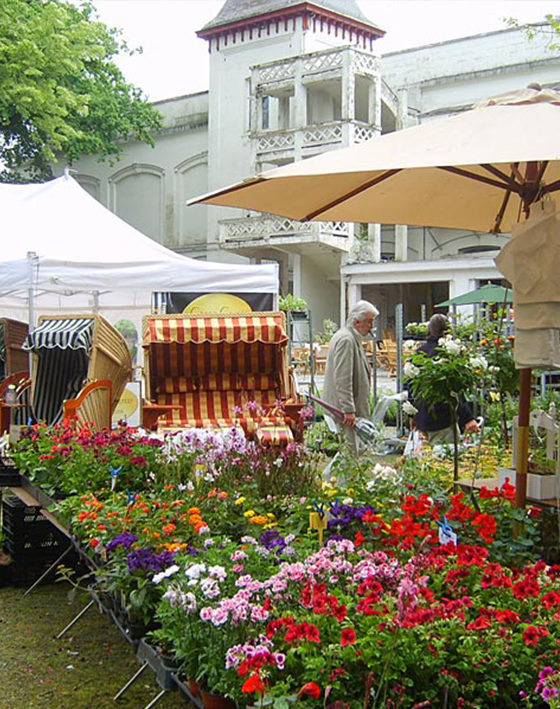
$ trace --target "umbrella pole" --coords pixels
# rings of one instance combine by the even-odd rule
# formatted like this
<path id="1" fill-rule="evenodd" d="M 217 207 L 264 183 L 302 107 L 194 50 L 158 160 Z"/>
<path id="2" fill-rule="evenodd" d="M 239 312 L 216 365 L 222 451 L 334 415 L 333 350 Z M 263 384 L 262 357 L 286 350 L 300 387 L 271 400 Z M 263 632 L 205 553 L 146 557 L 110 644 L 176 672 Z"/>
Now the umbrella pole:
<path id="1" fill-rule="evenodd" d="M 529 420 L 531 393 L 531 369 L 525 368 L 520 370 L 520 392 L 518 420 L 518 433 L 516 455 L 516 483 L 515 506 L 522 509 L 526 504 L 529 440 Z"/>

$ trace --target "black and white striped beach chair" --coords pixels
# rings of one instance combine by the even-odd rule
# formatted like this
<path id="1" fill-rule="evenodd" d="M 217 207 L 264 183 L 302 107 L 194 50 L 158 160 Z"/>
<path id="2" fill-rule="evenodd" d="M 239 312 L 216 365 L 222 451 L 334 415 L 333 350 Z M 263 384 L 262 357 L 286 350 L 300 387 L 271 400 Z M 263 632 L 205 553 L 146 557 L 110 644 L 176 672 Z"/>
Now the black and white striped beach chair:
<path id="1" fill-rule="evenodd" d="M 123 337 L 112 325 L 99 314 L 69 316 L 42 316 L 37 326 L 28 336 L 24 347 L 32 353 L 31 388 L 31 407 L 35 421 L 53 425 L 68 417 L 83 423 L 90 423 L 97 429 L 111 425 L 112 414 L 128 381 L 131 377 L 132 369 L 130 353 Z"/>

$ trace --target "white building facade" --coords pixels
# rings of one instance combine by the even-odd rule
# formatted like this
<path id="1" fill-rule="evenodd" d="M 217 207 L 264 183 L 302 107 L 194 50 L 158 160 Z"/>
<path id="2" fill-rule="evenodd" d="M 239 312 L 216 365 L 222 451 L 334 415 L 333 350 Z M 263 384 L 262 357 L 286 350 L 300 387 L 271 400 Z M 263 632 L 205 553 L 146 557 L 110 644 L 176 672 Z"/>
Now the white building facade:
<path id="1" fill-rule="evenodd" d="M 317 326 L 326 318 L 340 321 L 345 305 L 363 296 L 381 306 L 383 325 L 391 327 L 396 303 L 403 303 L 405 320 L 418 320 L 422 313 L 430 315 L 436 303 L 475 287 L 482 281 L 501 278 L 492 260 L 509 235 L 478 234 L 462 231 L 400 226 L 356 225 L 334 222 L 300 223 L 274 216 L 225 208 L 185 205 L 186 199 L 233 183 L 256 172 L 369 139 L 377 135 L 464 110 L 483 98 L 536 82 L 548 87 L 560 83 L 560 56 L 549 49 L 547 35 L 538 34 L 530 41 L 521 30 L 511 29 L 378 56 L 374 41 L 384 33 L 362 14 L 354 0 L 227 0 L 217 17 L 197 33 L 209 45 L 210 91 L 168 99 L 155 104 L 164 116 L 164 128 L 155 138 L 155 149 L 136 142 L 127 143 L 118 164 L 112 166 L 86 157 L 74 166 L 77 178 L 94 196 L 128 222 L 167 247 L 195 257 L 228 262 L 275 261 L 280 265 L 281 291 L 306 298 Z"/>

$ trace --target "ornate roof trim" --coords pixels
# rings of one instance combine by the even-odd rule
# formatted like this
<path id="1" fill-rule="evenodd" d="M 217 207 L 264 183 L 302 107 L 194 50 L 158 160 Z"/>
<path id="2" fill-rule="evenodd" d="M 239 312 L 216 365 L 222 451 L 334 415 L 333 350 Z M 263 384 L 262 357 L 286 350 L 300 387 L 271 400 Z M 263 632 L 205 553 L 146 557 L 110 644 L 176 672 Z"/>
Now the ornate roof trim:
<path id="1" fill-rule="evenodd" d="M 270 30 L 271 23 L 278 26 L 284 21 L 287 30 L 287 25 L 290 21 L 295 22 L 296 17 L 302 17 L 305 29 L 309 28 L 313 22 L 327 23 L 329 27 L 334 25 L 335 29 L 339 28 L 343 32 L 355 33 L 363 39 L 372 41 L 384 36 L 385 32 L 368 21 L 362 21 L 350 15 L 341 14 L 333 8 L 325 7 L 320 0 L 304 0 L 295 4 L 262 11 L 243 17 L 220 20 L 220 14 L 195 34 L 200 37 L 207 40 L 226 38 L 228 34 L 246 30 Z"/>

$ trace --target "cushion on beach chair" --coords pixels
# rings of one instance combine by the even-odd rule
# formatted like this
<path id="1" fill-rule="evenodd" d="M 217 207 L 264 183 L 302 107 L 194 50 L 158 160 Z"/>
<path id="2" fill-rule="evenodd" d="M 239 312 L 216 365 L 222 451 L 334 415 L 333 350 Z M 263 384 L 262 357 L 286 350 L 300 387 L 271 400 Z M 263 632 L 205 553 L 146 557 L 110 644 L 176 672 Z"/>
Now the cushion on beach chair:
<path id="1" fill-rule="evenodd" d="M 285 425 L 262 425 L 260 423 L 255 432 L 255 438 L 259 445 L 266 447 L 276 446 L 285 447 L 294 440 L 291 429 Z"/>

